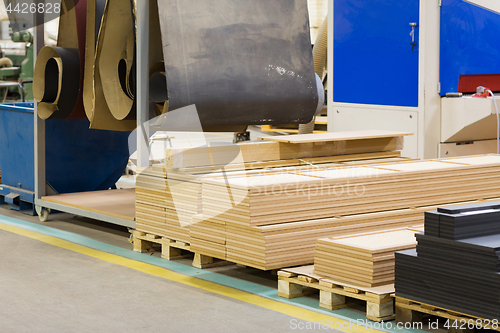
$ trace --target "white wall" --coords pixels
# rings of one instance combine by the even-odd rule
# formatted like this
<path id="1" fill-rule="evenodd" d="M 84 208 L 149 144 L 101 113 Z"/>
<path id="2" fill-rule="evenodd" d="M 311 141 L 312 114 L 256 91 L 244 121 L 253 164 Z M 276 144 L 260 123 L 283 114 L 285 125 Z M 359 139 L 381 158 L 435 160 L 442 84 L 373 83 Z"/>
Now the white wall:
<path id="1" fill-rule="evenodd" d="M 309 17 L 310 21 L 311 31 L 311 38 L 313 44 L 318 34 L 319 29 L 328 13 L 328 0 L 308 0 Z"/>

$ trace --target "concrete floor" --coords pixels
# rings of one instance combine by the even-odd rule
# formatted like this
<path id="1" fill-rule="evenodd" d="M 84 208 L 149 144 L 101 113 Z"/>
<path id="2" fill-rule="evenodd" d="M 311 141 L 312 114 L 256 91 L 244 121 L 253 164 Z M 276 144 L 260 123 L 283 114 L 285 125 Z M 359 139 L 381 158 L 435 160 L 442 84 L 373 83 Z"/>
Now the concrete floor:
<path id="1" fill-rule="evenodd" d="M 296 331 L 291 324 L 292 317 L 234 299 L 164 279 L 15 234 L 0 230 L 0 332 L 139 332 L 279 332 Z M 43 225 L 74 233 L 120 247 L 131 249 L 126 228 L 120 227 L 66 214 L 55 214 Z M 210 270 L 276 288 L 276 277 L 270 273 L 233 265 Z M 40 224 L 37 217 L 32 217 L 8 210 L 6 206 L 0 206 L 0 214 Z M 184 259 L 185 264 L 190 264 L 190 260 Z"/>

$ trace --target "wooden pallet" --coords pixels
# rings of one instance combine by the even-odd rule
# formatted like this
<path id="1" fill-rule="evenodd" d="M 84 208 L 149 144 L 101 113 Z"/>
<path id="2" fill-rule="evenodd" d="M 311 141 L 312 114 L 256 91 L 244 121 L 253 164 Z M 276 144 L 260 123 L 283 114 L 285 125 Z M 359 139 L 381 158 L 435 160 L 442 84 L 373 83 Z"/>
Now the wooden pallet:
<path id="1" fill-rule="evenodd" d="M 142 253 L 155 251 L 154 244 L 158 244 L 161 245 L 161 258 L 168 260 L 172 260 L 184 258 L 191 255 L 190 244 L 184 242 L 163 237 L 135 230 L 131 230 L 131 235 L 133 243 L 133 250 Z M 228 265 L 233 263 L 215 258 L 198 253 L 194 253 L 194 256 L 192 266 L 201 269 Z"/>
<path id="2" fill-rule="evenodd" d="M 438 307 L 424 303 L 399 297 L 396 297 L 395 308 L 396 306 L 396 322 L 422 322 L 423 317 L 426 315 L 430 315 L 442 318 L 448 319 L 453 322 L 457 321 L 458 328 L 451 328 L 447 331 L 460 332 L 473 331 L 473 329 L 469 329 L 467 324 L 471 321 L 471 325 L 475 325 L 480 322 L 484 325 L 485 319 L 478 317 L 465 314 L 459 312 Z M 484 328 L 500 331 L 500 325 L 496 325 L 496 328 L 490 326 Z M 454 323 L 450 323 L 451 326 Z M 465 328 L 461 328 L 462 325 Z"/>
<path id="3" fill-rule="evenodd" d="M 392 320 L 395 318 L 394 311 L 394 300 L 390 293 L 382 294 L 377 294 L 365 291 L 348 286 L 343 286 L 321 279 L 319 280 L 312 277 L 285 271 L 278 271 L 278 295 L 289 299 L 307 295 L 319 290 L 319 295 L 320 307 L 332 310 L 348 307 L 345 297 L 366 301 L 366 318 L 376 322 Z M 308 290 L 303 290 L 303 287 L 313 288 Z"/>

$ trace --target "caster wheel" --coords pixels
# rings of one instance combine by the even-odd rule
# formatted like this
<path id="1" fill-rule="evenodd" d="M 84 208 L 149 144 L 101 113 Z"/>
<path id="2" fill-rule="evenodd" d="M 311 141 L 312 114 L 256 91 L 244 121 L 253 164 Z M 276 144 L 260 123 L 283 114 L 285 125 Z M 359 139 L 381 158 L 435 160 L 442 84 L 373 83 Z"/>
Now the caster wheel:
<path id="1" fill-rule="evenodd" d="M 39 220 L 42 222 L 46 222 L 48 219 L 50 213 L 50 209 L 39 206 L 36 206 L 35 209 L 39 217 Z"/>

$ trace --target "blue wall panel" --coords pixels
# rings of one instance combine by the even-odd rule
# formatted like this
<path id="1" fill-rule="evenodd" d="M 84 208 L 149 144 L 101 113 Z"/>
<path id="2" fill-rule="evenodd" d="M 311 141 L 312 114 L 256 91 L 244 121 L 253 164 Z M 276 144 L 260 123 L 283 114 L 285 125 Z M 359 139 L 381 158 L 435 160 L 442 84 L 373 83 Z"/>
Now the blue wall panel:
<path id="1" fill-rule="evenodd" d="M 456 92 L 458 88 L 459 74 L 500 74 L 500 15 L 461 0 L 443 0 L 441 10 L 441 55 L 440 70 L 441 92 L 443 96 L 449 92 Z"/>
<path id="2" fill-rule="evenodd" d="M 412 52 L 410 33 L 411 29 L 409 22 L 419 22 L 419 0 L 402 0 L 334 0 L 334 101 L 338 102 L 385 105 L 408 106 L 414 107 L 418 106 L 418 44 Z M 417 43 L 419 27 L 415 35 Z"/>

